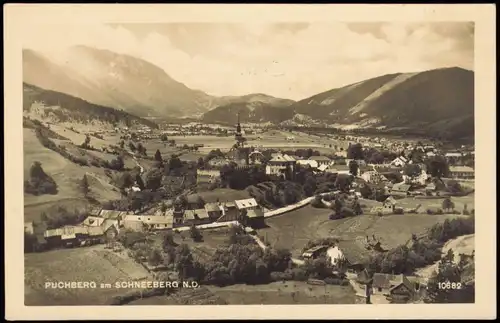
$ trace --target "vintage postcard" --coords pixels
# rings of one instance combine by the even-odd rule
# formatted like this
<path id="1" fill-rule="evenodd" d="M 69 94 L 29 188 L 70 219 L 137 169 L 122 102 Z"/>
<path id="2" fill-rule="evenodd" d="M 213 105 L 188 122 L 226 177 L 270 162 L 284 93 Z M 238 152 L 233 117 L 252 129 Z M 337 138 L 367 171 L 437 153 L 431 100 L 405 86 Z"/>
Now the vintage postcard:
<path id="1" fill-rule="evenodd" d="M 13 4 L 4 6 L 6 302 L 7 319 L 67 319 L 282 318 L 369 319 L 392 318 L 495 318 L 496 300 L 495 115 L 495 11 L 493 5 L 139 5 L 97 5 Z"/>

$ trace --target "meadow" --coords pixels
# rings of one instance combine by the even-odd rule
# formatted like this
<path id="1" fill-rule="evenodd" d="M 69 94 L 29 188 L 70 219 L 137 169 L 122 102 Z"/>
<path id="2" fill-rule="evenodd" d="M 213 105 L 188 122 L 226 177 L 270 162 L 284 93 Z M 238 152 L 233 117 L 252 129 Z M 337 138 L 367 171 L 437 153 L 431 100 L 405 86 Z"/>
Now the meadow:
<path id="1" fill-rule="evenodd" d="M 204 297 L 202 304 L 207 302 L 205 299 L 211 299 L 218 298 L 224 300 L 229 305 L 259 305 L 263 304 L 270 305 L 315 304 L 355 304 L 355 294 L 351 286 L 323 285 L 325 286 L 311 285 L 304 282 L 287 281 L 289 282 L 275 282 L 263 285 L 252 285 L 238 284 L 224 287 L 210 286 L 201 286 L 200 291 L 194 290 L 166 296 L 159 296 L 147 298 L 131 302 L 129 305 L 178 305 L 182 304 L 179 300 L 185 297 L 196 298 Z"/>
<path id="2" fill-rule="evenodd" d="M 147 278 L 149 274 L 143 267 L 136 263 L 123 252 L 121 254 L 105 249 L 103 244 L 98 246 L 86 247 L 75 249 L 66 249 L 37 253 L 31 253 L 25 254 L 25 305 L 104 305 L 114 296 L 121 295 L 131 291 L 131 289 L 100 288 L 100 283 L 108 283 L 112 284 L 119 281 L 133 281 Z M 67 282 L 75 281 L 88 282 L 96 282 L 97 288 L 91 289 L 55 289 L 45 288 L 45 282 L 59 282 Z"/>
<path id="3" fill-rule="evenodd" d="M 391 248 L 406 243 L 413 233 L 418 234 L 425 233 L 427 229 L 444 220 L 458 217 L 461 215 L 439 215 L 417 214 L 389 215 L 381 217 L 371 214 L 365 214 L 353 217 L 329 221 L 328 217 L 332 210 L 315 208 L 309 205 L 300 209 L 278 216 L 266 219 L 267 228 L 258 230 L 258 234 L 273 247 L 290 249 L 294 257 L 299 257 L 304 246 L 311 240 L 329 237 L 335 237 L 343 241 L 351 241 L 359 245 L 367 235 L 371 238 L 374 234 L 384 247 Z"/>
<path id="4" fill-rule="evenodd" d="M 23 129 L 24 169 L 24 177 L 26 180 L 29 176 L 29 170 L 35 161 L 41 162 L 43 170 L 54 179 L 58 186 L 58 193 L 55 195 L 41 195 L 37 196 L 29 194 L 24 194 L 24 205 L 25 221 L 30 221 L 37 220 L 42 212 L 49 210 L 55 206 L 63 206 L 71 209 L 83 207 L 88 204 L 81 191 L 79 181 L 87 174 L 91 190 L 90 196 L 102 201 L 118 198 L 120 197 L 119 191 L 109 183 L 109 179 L 105 174 L 103 168 L 88 166 L 83 167 L 68 160 L 56 152 L 42 146 L 32 129 Z M 66 143 L 68 146 L 72 143 Z M 91 152 L 103 154 L 98 152 Z"/>

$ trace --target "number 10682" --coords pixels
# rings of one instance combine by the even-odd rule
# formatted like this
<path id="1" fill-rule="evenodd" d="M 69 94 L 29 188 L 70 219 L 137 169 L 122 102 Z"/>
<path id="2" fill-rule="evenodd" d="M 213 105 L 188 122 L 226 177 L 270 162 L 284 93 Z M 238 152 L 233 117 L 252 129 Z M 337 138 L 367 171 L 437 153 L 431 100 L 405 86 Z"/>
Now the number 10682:
<path id="1" fill-rule="evenodd" d="M 460 289 L 462 288 L 462 286 L 460 282 L 451 282 L 447 281 L 449 282 L 439 282 L 438 284 L 438 288 L 441 289 L 446 290 L 453 289 L 451 290 Z"/>

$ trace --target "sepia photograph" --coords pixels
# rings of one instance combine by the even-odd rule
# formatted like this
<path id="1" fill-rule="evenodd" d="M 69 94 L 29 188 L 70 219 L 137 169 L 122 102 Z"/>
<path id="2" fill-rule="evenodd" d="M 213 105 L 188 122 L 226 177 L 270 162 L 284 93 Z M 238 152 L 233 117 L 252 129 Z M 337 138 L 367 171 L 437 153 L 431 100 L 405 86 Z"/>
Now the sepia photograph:
<path id="1" fill-rule="evenodd" d="M 13 181 L 23 182 L 22 203 L 11 217 L 24 222 L 20 277 L 25 308 L 78 306 L 83 313 L 88 306 L 155 306 L 182 306 L 184 313 L 202 305 L 329 305 L 335 312 L 338 306 L 356 304 L 350 311 L 361 311 L 368 305 L 387 305 L 387 311 L 406 305 L 431 307 L 446 304 L 477 304 L 476 279 L 476 245 L 486 247 L 476 239 L 476 207 L 484 206 L 485 195 L 476 194 L 476 154 L 479 112 L 493 107 L 477 106 L 478 28 L 475 18 L 459 20 L 441 14 L 441 19 L 387 19 L 348 20 L 336 15 L 334 19 L 260 20 L 144 20 L 89 19 L 85 22 L 51 19 L 37 25 L 17 40 L 18 76 L 11 85 L 20 96 L 15 119 L 7 121 L 16 130 L 23 159 L 16 161 L 19 173 Z M 495 207 L 487 201 L 490 214 L 479 215 L 494 227 Z"/>

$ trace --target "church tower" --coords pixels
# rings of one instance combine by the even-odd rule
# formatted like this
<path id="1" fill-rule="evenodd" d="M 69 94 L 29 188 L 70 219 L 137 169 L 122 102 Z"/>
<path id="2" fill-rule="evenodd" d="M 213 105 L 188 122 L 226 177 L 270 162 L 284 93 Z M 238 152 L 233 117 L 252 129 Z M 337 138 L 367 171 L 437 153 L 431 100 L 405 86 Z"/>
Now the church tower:
<path id="1" fill-rule="evenodd" d="M 240 112 L 238 112 L 237 117 L 237 123 L 235 137 L 238 143 L 240 140 L 240 138 L 242 138 L 241 126 L 240 121 Z"/>

